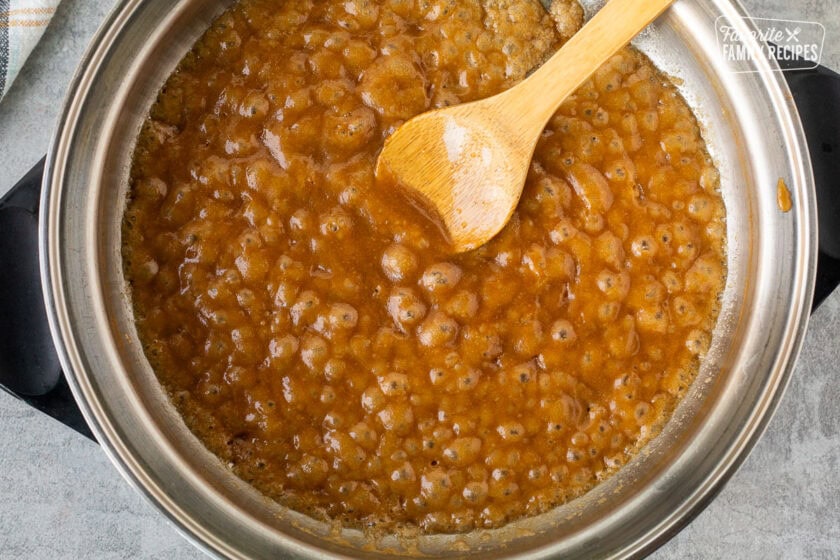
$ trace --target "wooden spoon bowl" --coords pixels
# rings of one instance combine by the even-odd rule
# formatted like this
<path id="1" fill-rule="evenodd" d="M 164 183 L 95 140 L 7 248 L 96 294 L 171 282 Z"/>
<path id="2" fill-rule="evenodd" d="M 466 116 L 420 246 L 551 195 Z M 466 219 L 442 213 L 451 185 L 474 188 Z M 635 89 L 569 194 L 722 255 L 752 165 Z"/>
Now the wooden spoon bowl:
<path id="1" fill-rule="evenodd" d="M 406 122 L 387 139 L 376 165 L 376 179 L 396 184 L 412 203 L 441 226 L 450 241 L 454 252 L 464 252 L 481 246 L 497 234 L 509 220 L 519 201 L 538 139 L 547 122 L 565 100 L 604 63 L 669 6 L 675 0 L 612 0 L 543 65 L 530 76 L 509 90 L 483 100 L 424 113 Z"/>

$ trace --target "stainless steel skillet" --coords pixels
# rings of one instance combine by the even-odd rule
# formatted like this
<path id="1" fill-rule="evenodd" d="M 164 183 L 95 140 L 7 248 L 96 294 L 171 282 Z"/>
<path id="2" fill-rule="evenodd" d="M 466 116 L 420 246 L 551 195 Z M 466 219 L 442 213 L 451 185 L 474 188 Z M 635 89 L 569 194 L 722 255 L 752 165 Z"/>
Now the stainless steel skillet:
<path id="1" fill-rule="evenodd" d="M 632 555 L 653 547 L 703 506 L 745 456 L 766 423 L 786 382 L 807 321 L 817 251 L 814 194 L 804 137 L 781 77 L 763 63 L 746 63 L 756 74 L 736 74 L 720 60 L 713 29 L 718 15 L 738 21 L 739 9 L 727 2 L 680 1 L 638 44 L 659 66 L 683 80 L 682 90 L 705 126 L 705 136 L 722 171 L 729 217 L 730 275 L 722 321 L 715 338 L 715 350 L 675 420 L 649 451 L 615 478 L 581 500 L 539 519 L 519 523 L 501 531 L 458 538 L 483 556 L 527 553 L 571 556 Z M 124 295 L 119 262 L 119 222 L 132 139 L 158 88 L 182 55 L 225 3 L 214 1 L 147 1 L 121 2 L 97 38 L 73 85 L 48 163 L 41 206 L 41 251 L 48 312 L 65 372 L 90 426 L 118 467 L 187 534 L 218 554 L 238 557 L 271 555 L 282 551 L 317 557 L 322 549 L 345 555 L 356 550 L 310 536 L 298 526 L 312 523 L 271 506 L 219 466 L 187 432 L 164 398 L 137 345 Z M 775 185 L 783 176 L 793 192 L 794 208 L 785 214 L 776 206 Z M 429 552 L 453 550 L 451 538 L 430 538 L 421 545 Z"/>

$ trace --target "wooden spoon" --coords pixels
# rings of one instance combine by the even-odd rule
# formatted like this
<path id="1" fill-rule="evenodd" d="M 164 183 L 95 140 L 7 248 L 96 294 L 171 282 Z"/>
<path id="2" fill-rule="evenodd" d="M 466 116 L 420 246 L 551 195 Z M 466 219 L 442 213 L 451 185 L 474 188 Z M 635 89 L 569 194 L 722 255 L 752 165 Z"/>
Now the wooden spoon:
<path id="1" fill-rule="evenodd" d="M 455 252 L 471 250 L 487 242 L 501 230 L 510 218 L 520 198 L 537 141 L 547 122 L 565 100 L 605 62 L 669 6 L 675 0 L 611 0 L 549 60 L 529 77 L 507 91 L 483 100 L 424 113 L 406 122 L 387 139 L 377 162 L 376 175 L 378 180 L 390 181 L 399 186 L 417 207 L 444 228 Z"/>

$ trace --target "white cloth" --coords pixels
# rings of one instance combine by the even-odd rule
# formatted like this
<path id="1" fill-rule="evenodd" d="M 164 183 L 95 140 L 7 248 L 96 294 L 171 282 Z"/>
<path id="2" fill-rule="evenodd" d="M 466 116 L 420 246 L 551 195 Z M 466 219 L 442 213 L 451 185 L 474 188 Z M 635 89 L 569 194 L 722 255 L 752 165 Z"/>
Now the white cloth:
<path id="1" fill-rule="evenodd" d="M 42 36 L 58 5 L 60 0 L 0 0 L 0 100 L 8 90 L 11 84 L 33 49 Z"/>

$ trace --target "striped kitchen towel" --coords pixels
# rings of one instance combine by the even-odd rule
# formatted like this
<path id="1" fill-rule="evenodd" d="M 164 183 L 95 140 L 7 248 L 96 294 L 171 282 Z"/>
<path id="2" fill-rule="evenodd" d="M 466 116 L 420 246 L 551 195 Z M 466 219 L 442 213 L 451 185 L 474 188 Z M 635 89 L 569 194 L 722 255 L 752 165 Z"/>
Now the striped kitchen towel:
<path id="1" fill-rule="evenodd" d="M 8 90 L 12 82 L 42 35 L 53 15 L 60 0 L 0 0 L 0 101 Z"/>

